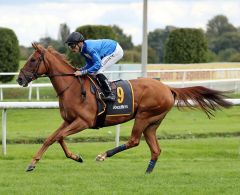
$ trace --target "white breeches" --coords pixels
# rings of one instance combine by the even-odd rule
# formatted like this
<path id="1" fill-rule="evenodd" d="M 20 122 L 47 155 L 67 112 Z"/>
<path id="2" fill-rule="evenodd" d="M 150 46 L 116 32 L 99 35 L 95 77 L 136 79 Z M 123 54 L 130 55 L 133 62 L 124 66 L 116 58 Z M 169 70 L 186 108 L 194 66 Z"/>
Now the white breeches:
<path id="1" fill-rule="evenodd" d="M 117 45 L 115 51 L 111 54 L 107 56 L 104 57 L 101 61 L 101 67 L 97 72 L 96 74 L 103 73 L 106 69 L 112 65 L 117 63 L 123 56 L 123 50 L 119 44 L 117 42 Z"/>

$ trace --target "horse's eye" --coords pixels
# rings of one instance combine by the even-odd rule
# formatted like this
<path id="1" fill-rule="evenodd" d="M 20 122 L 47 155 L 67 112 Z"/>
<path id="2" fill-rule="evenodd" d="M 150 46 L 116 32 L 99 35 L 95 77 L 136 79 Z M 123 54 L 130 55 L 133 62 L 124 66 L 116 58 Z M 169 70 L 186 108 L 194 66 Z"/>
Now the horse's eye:
<path id="1" fill-rule="evenodd" d="M 31 62 L 35 62 L 36 61 L 33 57 L 30 61 Z"/>

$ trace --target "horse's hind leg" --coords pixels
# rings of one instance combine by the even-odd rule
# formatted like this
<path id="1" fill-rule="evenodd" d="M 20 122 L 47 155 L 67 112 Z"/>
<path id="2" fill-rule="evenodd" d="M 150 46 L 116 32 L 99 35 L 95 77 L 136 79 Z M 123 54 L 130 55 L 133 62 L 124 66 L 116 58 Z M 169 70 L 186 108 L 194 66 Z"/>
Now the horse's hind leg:
<path id="1" fill-rule="evenodd" d="M 161 149 L 157 139 L 156 133 L 157 129 L 168 112 L 169 111 L 165 111 L 165 112 L 159 115 L 157 120 L 149 125 L 144 131 L 143 133 L 146 141 L 150 149 L 151 153 L 151 159 L 148 165 L 146 172 L 148 174 L 152 172 L 154 168 L 159 156 L 161 153 Z"/>
<path id="2" fill-rule="evenodd" d="M 150 149 L 151 153 L 151 159 L 149 163 L 147 168 L 146 173 L 151 173 L 153 170 L 156 163 L 161 152 L 161 150 L 157 139 L 156 132 L 157 129 L 160 124 L 160 122 L 158 122 L 158 123 L 150 125 L 148 128 L 147 127 L 143 133 L 146 141 Z"/>
<path id="3" fill-rule="evenodd" d="M 134 125 L 131 136 L 128 141 L 127 143 L 112 149 L 105 152 L 106 153 L 99 154 L 96 158 L 97 161 L 103 161 L 108 157 L 110 157 L 120 152 L 130 148 L 138 146 L 140 142 L 141 136 L 143 131 L 147 126 L 147 122 L 144 122 L 144 120 L 136 119 Z"/>

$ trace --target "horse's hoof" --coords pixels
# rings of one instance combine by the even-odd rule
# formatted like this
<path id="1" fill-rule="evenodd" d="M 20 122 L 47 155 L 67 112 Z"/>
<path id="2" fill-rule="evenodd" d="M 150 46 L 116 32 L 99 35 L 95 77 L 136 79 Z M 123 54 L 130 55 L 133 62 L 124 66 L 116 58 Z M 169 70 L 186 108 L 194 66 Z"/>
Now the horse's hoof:
<path id="1" fill-rule="evenodd" d="M 145 174 L 147 174 L 147 175 L 152 173 L 152 171 L 146 171 Z"/>
<path id="2" fill-rule="evenodd" d="M 83 159 L 79 154 L 75 156 L 77 156 L 77 157 L 76 161 L 82 163 L 83 163 Z"/>
<path id="3" fill-rule="evenodd" d="M 106 159 L 106 155 L 104 154 L 100 154 L 96 157 L 96 161 L 104 161 Z"/>
<path id="4" fill-rule="evenodd" d="M 29 165 L 26 170 L 26 172 L 29 172 L 34 170 L 35 168 L 35 166 L 33 165 Z"/>

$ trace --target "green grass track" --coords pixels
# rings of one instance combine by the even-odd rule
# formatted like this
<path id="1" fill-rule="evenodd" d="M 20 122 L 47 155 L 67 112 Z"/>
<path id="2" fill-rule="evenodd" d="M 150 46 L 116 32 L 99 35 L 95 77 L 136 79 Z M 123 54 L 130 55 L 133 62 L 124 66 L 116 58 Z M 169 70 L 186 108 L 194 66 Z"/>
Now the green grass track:
<path id="1" fill-rule="evenodd" d="M 69 148 L 75 153 L 80 152 L 84 159 L 84 163 L 79 163 L 65 158 L 61 147 L 57 144 L 52 145 L 38 164 L 34 172 L 26 173 L 25 169 L 33 155 L 40 146 L 37 144 L 14 144 L 8 145 L 8 152 L 7 156 L 0 156 L 0 194 L 8 195 L 17 194 L 31 195 L 34 194 L 68 194 L 66 195 L 76 194 L 170 194 L 174 195 L 181 194 L 188 195 L 200 194 L 204 195 L 209 194 L 214 195 L 225 194 L 238 195 L 240 190 L 240 158 L 239 137 L 234 138 L 218 138 L 166 140 L 159 141 L 163 151 L 153 173 L 149 175 L 144 174 L 146 168 L 150 157 L 149 148 L 143 140 L 138 147 L 121 153 L 103 162 L 96 162 L 94 159 L 97 154 L 113 147 L 114 142 L 96 143 L 69 143 Z"/>

